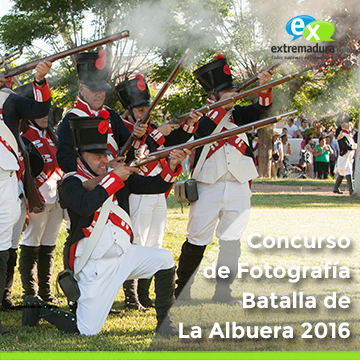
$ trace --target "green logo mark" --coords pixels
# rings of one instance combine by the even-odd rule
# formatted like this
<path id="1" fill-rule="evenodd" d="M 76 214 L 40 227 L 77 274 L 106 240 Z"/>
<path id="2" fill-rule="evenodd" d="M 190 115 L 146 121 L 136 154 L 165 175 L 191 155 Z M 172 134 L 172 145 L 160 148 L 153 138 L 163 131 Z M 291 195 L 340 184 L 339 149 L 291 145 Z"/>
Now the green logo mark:
<path id="1" fill-rule="evenodd" d="M 306 26 L 303 32 L 303 36 L 309 41 L 313 42 L 328 41 L 335 41 L 330 37 L 334 34 L 335 28 L 333 24 L 327 21 L 315 21 L 313 22 L 312 22 Z"/>

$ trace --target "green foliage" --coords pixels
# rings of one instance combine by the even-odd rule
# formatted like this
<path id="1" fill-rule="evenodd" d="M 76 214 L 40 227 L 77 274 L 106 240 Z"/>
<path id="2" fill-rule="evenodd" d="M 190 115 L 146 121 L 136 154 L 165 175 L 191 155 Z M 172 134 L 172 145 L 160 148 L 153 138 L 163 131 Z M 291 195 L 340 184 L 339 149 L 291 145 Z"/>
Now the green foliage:
<path id="1" fill-rule="evenodd" d="M 7 49 L 16 48 L 21 49 L 32 44 L 32 41 L 39 38 L 46 39 L 56 35 L 56 32 L 54 27 L 46 21 L 47 19 L 34 14 L 27 15 L 27 14 L 14 14 L 10 15 L 6 15 L 1 18 L 0 35 L 0 41 Z M 24 34 L 28 35 L 25 38 Z"/>
<path id="2" fill-rule="evenodd" d="M 61 0 L 57 1 L 33 0 L 16 0 L 13 9 L 0 20 L 0 41 L 7 50 L 31 46 L 35 39 L 42 39 L 52 46 L 55 52 L 128 27 L 131 32 L 131 40 L 117 43 L 106 47 L 112 58 L 110 83 L 114 85 L 138 72 L 146 74 L 149 81 L 160 84 L 164 82 L 187 47 L 192 48 L 191 56 L 184 68 L 176 78 L 159 105 L 159 109 L 154 115 L 155 122 L 160 122 L 167 118 L 205 105 L 206 95 L 192 75 L 192 71 L 214 59 L 217 52 L 223 52 L 229 59 L 235 82 L 241 82 L 260 70 L 264 66 L 274 61 L 269 50 L 271 44 L 280 44 L 288 40 L 284 27 L 290 17 L 306 12 L 311 4 L 315 18 L 325 18 L 324 8 L 313 5 L 310 1 L 282 0 L 255 0 L 245 4 L 232 0 L 182 0 L 178 1 L 146 0 L 117 1 L 107 0 Z M 345 112 L 357 120 L 359 112 L 358 88 L 355 72 L 341 70 L 340 66 L 333 66 L 322 72 L 309 72 L 301 77 L 274 89 L 273 113 L 297 109 L 313 119 L 319 120 L 329 126 L 328 119 L 332 116 L 332 121 L 340 111 Z M 56 105 L 63 107 L 71 105 L 77 93 L 76 76 L 68 60 L 61 62 L 52 78 Z M 350 21 L 354 35 L 360 29 L 354 20 L 357 9 L 346 1 L 337 0 L 330 12 L 341 39 L 345 39 L 343 21 Z M 84 33 L 82 21 L 90 13 L 94 14 L 93 33 Z M 292 65 L 288 62 L 276 70 L 277 76 L 288 74 L 302 64 Z M 114 92 L 109 92 L 106 102 L 109 106 L 121 110 Z M 241 101 L 240 105 L 247 105 L 257 100 L 255 96 Z M 350 51 L 358 41 L 349 33 Z M 350 13 L 342 15 L 344 7 Z"/>
<path id="3" fill-rule="evenodd" d="M 313 72 L 308 72 L 307 78 L 304 82 L 300 91 L 296 93 L 293 99 L 293 107 L 299 109 L 309 115 L 314 119 L 321 120 L 321 124 L 327 128 L 334 124 L 338 114 L 342 112 L 350 114 L 355 114 L 358 107 L 358 99 L 354 95 L 358 92 L 358 88 L 356 79 L 357 73 L 350 71 L 344 71 L 340 68 L 332 67 L 325 74 Z"/>
<path id="4" fill-rule="evenodd" d="M 2 17 L 0 25 L 0 39 L 7 49 L 14 48 L 22 48 L 25 46 L 29 46 L 37 39 L 47 40 L 51 42 L 53 37 L 62 35 L 63 39 L 68 45 L 72 45 L 76 44 L 76 39 L 71 39 L 70 34 L 75 33 L 80 29 L 84 11 L 88 10 L 88 6 L 87 1 L 81 0 L 70 0 L 49 1 L 39 0 L 32 1 L 26 0 L 17 0 L 10 13 Z"/>

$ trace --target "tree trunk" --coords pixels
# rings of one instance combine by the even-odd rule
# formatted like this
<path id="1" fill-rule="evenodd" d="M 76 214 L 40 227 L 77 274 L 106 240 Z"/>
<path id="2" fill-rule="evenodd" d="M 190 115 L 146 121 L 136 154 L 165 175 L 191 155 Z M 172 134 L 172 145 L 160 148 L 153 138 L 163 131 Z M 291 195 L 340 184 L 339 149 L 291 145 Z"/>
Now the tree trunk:
<path id="1" fill-rule="evenodd" d="M 271 163 L 272 149 L 272 145 L 273 125 L 263 128 L 258 130 L 258 136 L 261 141 L 267 146 L 265 148 L 259 145 L 258 152 L 258 168 L 259 176 L 269 178 L 271 177 Z"/>

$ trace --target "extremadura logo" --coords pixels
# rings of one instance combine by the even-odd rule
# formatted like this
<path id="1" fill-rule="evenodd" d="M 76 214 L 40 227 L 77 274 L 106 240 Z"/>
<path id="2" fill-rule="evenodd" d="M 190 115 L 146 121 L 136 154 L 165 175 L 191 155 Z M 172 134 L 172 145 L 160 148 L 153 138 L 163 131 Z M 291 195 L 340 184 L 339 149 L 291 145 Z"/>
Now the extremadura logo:
<path id="1" fill-rule="evenodd" d="M 287 33 L 293 37 L 291 41 L 293 41 L 303 37 L 308 41 L 317 43 L 314 45 L 300 45 L 298 46 L 285 44 L 280 46 L 271 46 L 271 53 L 329 53 L 336 51 L 334 47 L 329 45 L 323 46 L 319 45 L 318 42 L 327 41 L 334 41 L 331 37 L 336 29 L 333 24 L 327 21 L 316 21 L 316 19 L 308 15 L 301 15 L 295 17 L 288 21 L 285 28 Z"/>

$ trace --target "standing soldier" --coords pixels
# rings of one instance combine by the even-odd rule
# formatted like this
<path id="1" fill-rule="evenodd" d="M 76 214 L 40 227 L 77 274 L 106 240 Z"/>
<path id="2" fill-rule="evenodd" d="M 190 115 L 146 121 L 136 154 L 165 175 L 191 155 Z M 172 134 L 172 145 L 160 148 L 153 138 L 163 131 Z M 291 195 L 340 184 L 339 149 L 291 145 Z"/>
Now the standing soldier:
<path id="1" fill-rule="evenodd" d="M 138 245 L 158 248 L 162 247 L 163 238 L 165 231 L 167 210 L 165 194 L 139 195 L 135 194 L 131 194 L 129 199 L 130 207 L 130 213 L 134 235 L 133 243 Z M 123 120 L 130 132 L 133 132 L 136 122 L 141 119 L 148 109 L 150 105 L 150 93 L 146 81 L 142 75 L 138 74 L 134 79 L 120 83 L 116 88 L 117 95 L 126 112 Z M 158 127 L 149 122 L 146 132 L 146 144 L 151 152 L 155 151 L 160 147 L 164 146 L 166 147 L 179 144 L 184 143 L 190 139 L 197 128 L 197 121 L 201 114 L 192 113 L 190 119 L 186 121 L 176 130 L 173 129 L 179 125 L 164 123 Z M 148 279 L 139 279 L 136 284 L 136 280 L 129 280 L 125 282 L 123 287 L 125 295 L 125 308 L 143 311 L 149 307 L 154 307 L 154 303 L 149 297 L 149 289 L 152 278 Z M 144 176 L 155 176 L 161 172 L 166 161 L 164 160 L 153 162 L 141 167 L 139 173 Z"/>
<path id="2" fill-rule="evenodd" d="M 23 121 L 23 132 L 22 136 L 25 143 L 34 145 L 35 150 L 43 160 L 43 168 L 39 175 L 35 178 L 37 186 L 46 204 L 45 211 L 37 214 L 29 213 L 29 222 L 23 234 L 19 263 L 19 267 L 24 293 L 24 297 L 30 295 L 34 296 L 38 293 L 43 300 L 49 302 L 60 303 L 51 292 L 52 271 L 54 259 L 56 243 L 63 217 L 63 210 L 60 206 L 57 196 L 57 182 L 61 179 L 63 172 L 59 167 L 56 160 L 57 139 L 48 125 L 48 115 L 38 119 Z M 37 290 L 35 270 L 37 264 L 38 284 L 38 292 Z M 24 93 L 26 90 L 27 85 L 24 85 Z"/>
<path id="3" fill-rule="evenodd" d="M 212 300 L 219 302 L 230 303 L 236 302 L 231 295 L 230 286 L 235 278 L 237 271 L 238 259 L 240 255 L 240 239 L 248 223 L 250 212 L 250 201 L 251 193 L 249 182 L 254 178 L 258 176 L 246 135 L 242 134 L 196 149 L 193 172 L 193 178 L 197 179 L 199 200 L 190 204 L 187 240 L 183 244 L 179 260 L 177 286 L 175 292 L 176 298 L 190 299 L 190 288 L 192 281 L 188 282 L 201 262 L 206 246 L 210 244 L 216 226 L 216 235 L 219 239 L 219 251 L 217 267 L 225 265 L 230 269 L 230 274 L 228 279 L 217 278 L 216 290 Z M 258 94 L 258 103 L 244 107 L 237 105 L 230 108 L 218 108 L 211 111 L 199 120 L 199 126 L 194 138 L 199 138 L 257 120 L 265 115 L 272 101 L 272 90 Z M 209 96 L 208 104 L 235 95 L 231 92 L 234 87 L 229 65 L 223 55 L 219 54 L 216 61 L 210 63 L 196 70 L 194 74 Z M 270 80 L 272 73 L 263 72 L 259 74 L 260 85 Z"/>
<path id="4" fill-rule="evenodd" d="M 182 170 L 181 163 L 190 152 L 186 150 L 176 150 L 171 153 L 171 159 L 166 164 L 160 174 L 154 177 L 146 177 L 131 173 L 137 168 L 131 168 L 122 163 L 114 163 L 112 171 L 108 173 L 108 165 L 107 132 L 109 121 L 100 117 L 86 118 L 70 118 L 70 124 L 73 129 L 78 154 L 81 155 L 77 159 L 78 167 L 76 172 L 65 175 L 62 186 L 63 199 L 71 218 L 70 246 L 67 255 L 70 266 L 77 276 L 80 296 L 77 302 L 76 317 L 44 302 L 36 297 L 25 297 L 22 320 L 23 325 L 35 326 L 43 318 L 53 324 L 59 329 L 68 332 L 79 332 L 85 335 L 94 335 L 100 332 L 118 291 L 126 279 L 155 277 L 155 291 L 156 295 L 155 306 L 157 317 L 157 333 L 169 335 L 178 335 L 178 329 L 167 314 L 174 300 L 174 285 L 175 267 L 172 255 L 168 250 L 131 245 L 132 234 L 128 199 L 130 193 L 156 193 L 168 191 Z M 101 175 L 105 176 L 91 191 L 87 191 L 83 184 L 88 180 Z"/>
<path id="5" fill-rule="evenodd" d="M 338 176 L 334 187 L 333 192 L 337 194 L 344 194 L 340 189 L 341 183 L 344 177 L 346 178 L 349 192 L 350 196 L 353 192 L 352 175 L 353 167 L 354 155 L 357 145 L 354 140 L 352 134 L 352 120 L 346 115 L 340 115 L 338 121 L 338 127 L 335 134 L 338 141 L 339 149 L 340 149 L 339 154 L 334 171 Z"/>
<path id="6" fill-rule="evenodd" d="M 17 252 L 22 231 L 23 231 L 24 226 L 29 224 L 29 213 L 27 209 L 26 198 L 24 188 L 24 174 L 21 174 L 18 184 L 21 214 L 18 221 L 14 226 L 11 241 L 11 247 L 9 250 L 9 258 L 7 264 L 7 271 L 5 288 L 2 303 L 2 307 L 7 310 L 21 310 L 23 305 L 15 305 L 12 299 L 12 289 L 15 270 L 17 259 Z M 36 178 L 41 172 L 43 170 L 44 162 L 41 156 L 32 143 L 27 140 L 28 139 L 20 138 L 22 139 L 27 152 L 29 155 L 30 166 L 32 175 Z M 32 83 L 14 89 L 16 93 L 34 100 Z M 22 125 L 23 123 L 29 121 L 21 119 L 20 122 L 19 131 L 23 133 Z M 35 215 L 35 212 L 31 212 L 30 215 Z M 24 89 L 28 89 L 25 94 Z"/>
<path id="7" fill-rule="evenodd" d="M 130 133 L 117 113 L 113 110 L 105 106 L 104 102 L 107 90 L 111 89 L 110 85 L 107 83 L 109 74 L 105 58 L 105 50 L 98 53 L 82 53 L 74 55 L 79 82 L 79 95 L 73 109 L 67 112 L 58 127 L 58 141 L 57 160 L 60 167 L 64 172 L 76 171 L 77 167 L 76 157 L 71 130 L 69 124 L 69 118 L 76 116 L 98 116 L 102 110 L 107 110 L 110 114 L 110 126 L 116 145 L 119 147 L 123 146 L 130 135 Z M 144 134 L 146 130 L 146 126 L 137 126 L 135 129 L 135 136 L 141 138 Z M 136 149 L 142 144 L 139 140 L 135 140 L 133 145 Z M 130 160 L 133 157 L 134 147 L 129 153 Z"/>
<path id="8" fill-rule="evenodd" d="M 18 139 L 19 135 L 18 129 L 20 118 L 29 118 L 34 119 L 44 116 L 49 112 L 51 93 L 45 77 L 51 67 L 51 62 L 43 61 L 38 64 L 35 69 L 35 78 L 32 84 L 34 93 L 35 100 L 31 100 L 13 93 L 10 89 L 2 88 L 0 91 L 0 197 L 0 299 L 2 299 L 5 286 L 7 266 L 11 244 L 11 240 L 14 226 L 17 222 L 21 213 L 18 186 L 18 181 L 22 175 L 25 166 L 22 160 L 22 155 L 19 155 Z M 6 330 L 0 322 L 0 335 L 6 335 L 10 333 Z M 1 85 L 8 80 L 0 78 Z M 37 212 L 41 209 L 33 209 Z"/>

